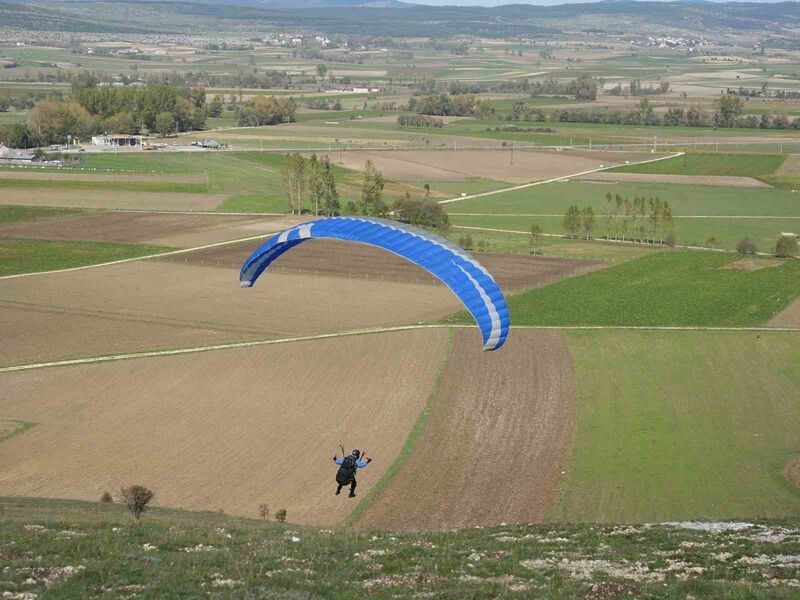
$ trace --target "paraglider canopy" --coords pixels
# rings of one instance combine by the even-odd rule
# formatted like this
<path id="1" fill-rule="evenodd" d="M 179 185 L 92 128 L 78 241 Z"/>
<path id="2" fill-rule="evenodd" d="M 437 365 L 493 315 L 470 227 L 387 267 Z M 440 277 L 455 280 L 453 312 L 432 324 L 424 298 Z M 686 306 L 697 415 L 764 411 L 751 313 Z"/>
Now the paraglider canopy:
<path id="1" fill-rule="evenodd" d="M 481 331 L 485 350 L 495 350 L 503 344 L 509 332 L 509 315 L 502 291 L 487 270 L 463 249 L 442 237 L 422 229 L 401 223 L 377 218 L 359 216 L 326 218 L 301 224 L 277 234 L 259 247 L 244 263 L 240 272 L 240 286 L 250 288 L 274 260 L 297 245 L 309 239 L 326 238 L 357 242 L 385 249 L 404 258 L 426 270 L 446 284 L 461 301 L 473 317 Z"/>

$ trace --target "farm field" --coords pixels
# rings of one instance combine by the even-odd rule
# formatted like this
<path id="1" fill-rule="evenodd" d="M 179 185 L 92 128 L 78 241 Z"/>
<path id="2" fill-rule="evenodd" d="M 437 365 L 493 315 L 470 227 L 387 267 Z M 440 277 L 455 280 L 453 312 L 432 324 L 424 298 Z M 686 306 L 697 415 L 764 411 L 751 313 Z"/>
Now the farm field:
<path id="1" fill-rule="evenodd" d="M 706 332 L 573 331 L 566 334 L 577 377 L 576 423 L 571 452 L 561 484 L 560 497 L 547 518 L 552 521 L 629 522 L 682 520 L 699 518 L 728 519 L 753 514 L 775 517 L 793 517 L 800 513 L 800 491 L 783 479 L 783 469 L 797 454 L 800 430 L 797 389 L 800 382 L 798 333 Z"/>
<path id="2" fill-rule="evenodd" d="M 534 224 L 540 225 L 546 233 L 564 234 L 563 216 L 568 206 L 575 204 L 580 208 L 591 206 L 596 214 L 595 238 L 606 235 L 607 224 L 603 213 L 607 194 L 631 198 L 635 196 L 657 197 L 668 202 L 672 210 L 677 244 L 710 246 L 733 250 L 740 239 L 747 237 L 756 241 L 762 251 L 771 251 L 780 232 L 794 232 L 798 227 L 800 214 L 795 195 L 788 190 L 774 189 L 687 185 L 667 183 L 598 182 L 572 181 L 558 182 L 476 198 L 470 198 L 447 204 L 446 209 L 455 225 L 526 232 Z"/>
<path id="3" fill-rule="evenodd" d="M 344 520 L 352 506 L 333 495 L 330 458 L 342 440 L 357 440 L 380 458 L 360 478 L 360 492 L 366 493 L 399 452 L 426 399 L 448 335 L 445 330 L 417 330 L 253 348 L 243 348 L 180 356 L 147 358 L 122 363 L 78 366 L 3 375 L 3 417 L 37 423 L 31 430 L 3 443 L 0 495 L 95 499 L 105 490 L 118 490 L 129 478 L 147 482 L 159 491 L 159 504 L 198 510 L 211 508 L 233 514 L 256 516 L 260 502 L 288 509 L 295 523 L 333 524 Z"/>
<path id="4" fill-rule="evenodd" d="M 252 289 L 244 290 L 238 286 L 238 270 L 246 254 L 226 269 L 148 260 L 68 273 L 60 273 L 0 281 L 0 317 L 4 334 L 1 347 L 2 366 L 119 353 L 197 346 L 227 342 L 281 338 L 427 321 L 443 317 L 458 307 L 456 298 L 443 286 L 322 277 L 272 273 Z"/>
<path id="5" fill-rule="evenodd" d="M 796 276 L 800 267 L 800 262 L 793 260 L 765 259 L 742 259 L 740 255 L 724 253 L 664 252 L 650 255 L 600 271 L 519 294 L 509 299 L 509 308 L 514 324 L 561 326 L 581 325 L 618 326 L 747 326 L 764 325 L 800 295 L 800 284 Z"/>
<path id="6" fill-rule="evenodd" d="M 574 372 L 564 336 L 559 332 L 515 331 L 504 352 L 487 355 L 475 344 L 471 331 L 460 330 L 455 333 L 455 346 L 436 390 L 436 398 L 423 430 L 398 472 L 385 487 L 376 490 L 356 508 L 351 520 L 361 528 L 399 530 L 438 530 L 505 522 L 541 522 L 555 497 L 556 487 L 574 425 Z M 492 467 L 486 469 L 482 462 L 494 456 Z M 447 465 L 443 471 L 436 467 Z"/>
<path id="7" fill-rule="evenodd" d="M 352 169 L 362 168 L 366 160 L 371 160 L 387 177 L 400 181 L 451 181 L 476 177 L 480 177 L 514 183 L 523 183 L 571 175 L 615 164 L 620 164 L 627 160 L 633 161 L 654 158 L 649 155 L 634 153 L 616 153 L 577 151 L 548 152 L 518 151 L 513 154 L 509 150 L 457 151 L 410 151 L 396 152 L 350 151 L 342 154 L 345 166 Z M 329 156 L 334 162 L 341 155 L 334 153 Z"/>
<path id="8" fill-rule="evenodd" d="M 304 216 L 279 215 L 275 216 L 242 216 L 236 215 L 182 214 L 107 211 L 51 213 L 37 209 L 31 212 L 36 218 L 26 222 L 3 223 L 0 212 L 0 238 L 27 238 L 47 240 L 76 240 L 160 245 L 175 248 L 187 248 L 268 234 L 282 230 L 307 220 Z"/>
<path id="9" fill-rule="evenodd" d="M 171 248 L 159 246 L 148 246 L 102 242 L 41 240 L 33 239 L 0 239 L 0 276 L 5 276 L 31 272 L 36 272 L 78 267 L 145 256 L 170 250 Z"/>
<path id="10" fill-rule="evenodd" d="M 719 154 L 687 153 L 678 157 L 656 162 L 637 165 L 624 165 L 614 168 L 611 172 L 711 176 L 758 177 L 774 173 L 780 169 L 785 159 L 785 155 L 775 154 Z"/>

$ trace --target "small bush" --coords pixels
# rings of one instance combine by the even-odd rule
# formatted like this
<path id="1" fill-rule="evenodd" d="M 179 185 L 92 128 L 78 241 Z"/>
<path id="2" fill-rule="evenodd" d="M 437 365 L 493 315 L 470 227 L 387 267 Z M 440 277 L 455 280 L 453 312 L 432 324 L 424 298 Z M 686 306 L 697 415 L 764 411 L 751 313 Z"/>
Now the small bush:
<path id="1" fill-rule="evenodd" d="M 141 516 L 145 511 L 148 504 L 154 496 L 154 492 L 141 485 L 133 485 L 127 488 L 122 488 L 121 493 L 121 497 L 131 513 L 138 522 Z"/>
<path id="2" fill-rule="evenodd" d="M 664 243 L 668 246 L 673 248 L 676 246 L 677 242 L 675 233 L 671 230 L 666 236 L 664 240 Z"/>
<path id="3" fill-rule="evenodd" d="M 756 242 L 748 238 L 744 238 L 737 243 L 736 248 L 736 252 L 743 254 L 754 254 L 758 252 L 758 248 Z"/>
<path id="4" fill-rule="evenodd" d="M 458 245 L 462 247 L 463 249 L 467 250 L 471 250 L 473 247 L 473 240 L 470 234 L 458 238 Z"/>
<path id="5" fill-rule="evenodd" d="M 266 520 L 270 514 L 269 507 L 266 503 L 263 503 L 259 505 L 258 509 L 258 513 L 260 517 L 264 520 Z"/>
<path id="6" fill-rule="evenodd" d="M 277 522 L 283 523 L 286 521 L 287 515 L 287 510 L 284 508 L 278 510 L 275 514 L 275 518 Z"/>
<path id="7" fill-rule="evenodd" d="M 108 491 L 104 491 L 102 495 L 101 494 L 100 502 L 105 503 L 109 503 L 113 502 L 113 500 L 112 496 Z"/>
<path id="8" fill-rule="evenodd" d="M 788 258 L 796 256 L 798 249 L 798 242 L 797 237 L 791 236 L 781 236 L 776 243 L 775 254 L 777 257 Z"/>

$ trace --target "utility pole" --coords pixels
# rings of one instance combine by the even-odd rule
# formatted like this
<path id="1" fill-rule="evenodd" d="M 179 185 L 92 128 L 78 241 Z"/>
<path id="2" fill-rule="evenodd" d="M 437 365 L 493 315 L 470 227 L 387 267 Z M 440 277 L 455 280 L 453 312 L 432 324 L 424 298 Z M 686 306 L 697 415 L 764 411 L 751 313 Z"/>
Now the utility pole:
<path id="1" fill-rule="evenodd" d="M 511 165 L 515 164 L 514 163 L 514 159 L 515 143 L 516 142 L 512 141 L 511 146 Z"/>

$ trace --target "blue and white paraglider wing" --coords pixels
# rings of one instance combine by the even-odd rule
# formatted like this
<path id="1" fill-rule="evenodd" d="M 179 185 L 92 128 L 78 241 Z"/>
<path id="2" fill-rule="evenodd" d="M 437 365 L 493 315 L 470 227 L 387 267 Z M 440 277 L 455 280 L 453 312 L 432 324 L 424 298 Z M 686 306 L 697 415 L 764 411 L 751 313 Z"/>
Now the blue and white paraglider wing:
<path id="1" fill-rule="evenodd" d="M 240 272 L 240 286 L 250 288 L 275 259 L 307 239 L 324 238 L 356 242 L 381 248 L 400 256 L 421 267 L 446 284 L 461 301 L 473 317 L 482 334 L 485 350 L 495 350 L 503 344 L 509 332 L 509 316 L 505 299 L 500 288 L 485 268 L 461 248 L 442 237 L 419 228 L 388 220 L 366 217 L 334 217 L 307 222 L 277 234 L 259 247 L 244 263 Z"/>

